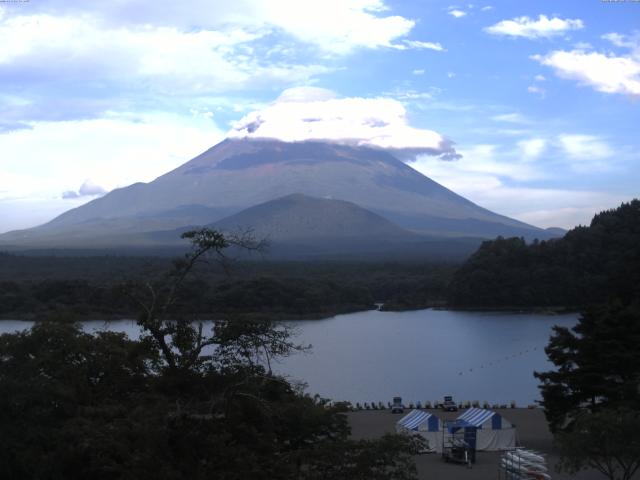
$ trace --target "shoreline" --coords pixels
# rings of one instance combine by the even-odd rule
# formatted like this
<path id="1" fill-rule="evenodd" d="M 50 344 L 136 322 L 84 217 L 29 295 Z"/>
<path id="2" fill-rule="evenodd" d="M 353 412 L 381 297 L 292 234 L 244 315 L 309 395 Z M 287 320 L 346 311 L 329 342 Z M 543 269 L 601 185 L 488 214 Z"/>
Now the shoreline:
<path id="1" fill-rule="evenodd" d="M 276 322 L 284 322 L 314 320 L 323 320 L 346 314 L 376 311 L 390 313 L 429 310 L 467 312 L 533 314 L 552 316 L 579 313 L 582 308 L 561 306 L 545 307 L 529 307 L 525 308 L 513 306 L 497 307 L 460 307 L 433 303 L 413 307 L 392 305 L 386 308 L 384 303 L 379 309 L 375 304 L 368 308 L 362 308 L 362 305 L 301 314 L 288 312 L 224 312 L 204 314 L 200 313 L 182 314 L 182 316 L 198 318 L 207 317 L 217 317 L 235 318 L 242 321 L 259 320 L 266 320 Z M 40 314 L 10 313 L 0 315 L 0 321 L 26 321 L 30 322 L 55 321 L 70 323 L 92 321 L 102 321 L 106 322 L 122 320 L 135 320 L 138 314 L 130 312 L 106 314 L 102 313 L 84 314 L 79 315 L 73 312 L 53 311 Z M 69 319 L 63 318 L 69 313 Z"/>

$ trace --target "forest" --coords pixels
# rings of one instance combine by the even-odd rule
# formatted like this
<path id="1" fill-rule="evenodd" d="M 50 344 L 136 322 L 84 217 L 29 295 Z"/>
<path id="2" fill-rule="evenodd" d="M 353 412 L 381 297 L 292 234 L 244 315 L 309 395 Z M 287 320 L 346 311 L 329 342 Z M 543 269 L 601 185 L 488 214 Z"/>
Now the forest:
<path id="1" fill-rule="evenodd" d="M 448 299 L 451 306 L 469 308 L 504 308 L 559 307 L 576 310 L 589 305 L 605 302 L 612 296 L 628 301 L 634 298 L 640 298 L 640 200 L 634 200 L 619 207 L 595 215 L 590 225 L 574 228 L 562 238 L 528 244 L 521 238 L 499 238 L 486 242 L 456 271 L 448 288 Z"/>
<path id="2" fill-rule="evenodd" d="M 385 303 L 385 308 L 396 309 L 421 308 L 441 305 L 446 297 L 446 287 L 458 265 L 447 263 L 409 263 L 405 262 L 361 263 L 238 261 L 228 269 L 198 267 L 183 286 L 178 303 L 182 314 L 228 314 L 268 316 L 275 319 L 324 317 L 340 313 L 374 308 L 374 303 Z M 74 320 L 123 318 L 134 314 L 136 308 L 122 291 L 129 282 L 143 282 L 155 278 L 171 265 L 171 259 L 159 257 L 100 256 L 96 257 L 66 256 L 24 256 L 12 254 L 0 254 L 0 318 L 26 319 L 63 318 Z"/>

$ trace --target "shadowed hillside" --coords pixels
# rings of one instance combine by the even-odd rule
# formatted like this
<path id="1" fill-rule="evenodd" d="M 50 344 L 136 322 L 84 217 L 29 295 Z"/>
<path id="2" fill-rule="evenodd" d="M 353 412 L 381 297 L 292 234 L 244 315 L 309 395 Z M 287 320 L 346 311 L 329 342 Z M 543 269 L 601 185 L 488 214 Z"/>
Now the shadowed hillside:
<path id="1" fill-rule="evenodd" d="M 640 200 L 634 200 L 617 208 L 597 214 L 588 227 L 580 226 L 568 232 L 563 238 L 527 244 L 520 238 L 499 239 L 483 243 L 479 250 L 457 271 L 450 287 L 450 298 L 453 305 L 490 307 L 513 306 L 567 306 L 578 307 L 606 301 L 612 294 L 625 301 L 640 297 Z"/>

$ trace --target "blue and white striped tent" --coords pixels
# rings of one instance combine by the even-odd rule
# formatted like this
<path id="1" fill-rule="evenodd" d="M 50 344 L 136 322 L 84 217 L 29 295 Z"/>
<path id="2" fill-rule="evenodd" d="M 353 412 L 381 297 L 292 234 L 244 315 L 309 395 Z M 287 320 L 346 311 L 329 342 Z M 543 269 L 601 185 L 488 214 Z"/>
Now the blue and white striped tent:
<path id="1" fill-rule="evenodd" d="M 413 410 L 396 423 L 396 431 L 400 433 L 421 435 L 427 444 L 427 450 L 434 451 L 440 451 L 442 442 L 442 434 L 441 421 L 437 416 L 425 411 L 417 410 Z"/>
<path id="2" fill-rule="evenodd" d="M 465 412 L 456 419 L 456 423 L 462 426 L 467 425 L 477 428 L 477 438 L 476 449 L 488 451 L 509 449 L 516 447 L 516 427 L 498 413 L 490 410 L 475 408 L 471 408 Z"/>

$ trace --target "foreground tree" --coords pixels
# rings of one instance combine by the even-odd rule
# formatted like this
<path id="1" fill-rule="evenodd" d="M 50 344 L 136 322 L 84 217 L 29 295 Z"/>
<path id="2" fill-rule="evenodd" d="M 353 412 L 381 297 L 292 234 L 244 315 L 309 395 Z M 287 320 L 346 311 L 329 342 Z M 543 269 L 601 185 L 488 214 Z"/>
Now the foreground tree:
<path id="1" fill-rule="evenodd" d="M 289 330 L 269 323 L 215 320 L 211 332 L 206 332 L 202 321 L 175 317 L 174 305 L 181 300 L 181 288 L 187 275 L 211 252 L 217 260 L 226 261 L 222 252 L 234 243 L 216 231 L 204 230 L 185 234 L 194 247 L 166 277 L 128 288 L 129 295 L 141 306 L 140 324 L 144 333 L 138 342 L 116 333 L 86 334 L 75 324 L 39 323 L 29 332 L 0 336 L 0 479 L 17 479 L 125 479 L 194 480 L 215 478 L 224 480 L 265 479 L 385 479 L 408 480 L 416 478 L 410 439 L 390 435 L 379 441 L 351 441 L 343 405 L 332 406 L 318 397 L 310 397 L 271 370 L 270 361 L 299 349 L 291 340 Z"/>
<path id="2" fill-rule="evenodd" d="M 594 468 L 611 480 L 630 480 L 640 467 L 640 412 L 626 409 L 617 410 L 611 409 L 603 409 L 595 413 L 583 413 L 575 421 L 569 430 L 561 433 L 555 438 L 560 450 L 561 457 L 560 468 L 564 471 L 575 474 L 586 468 Z"/>
<path id="3" fill-rule="evenodd" d="M 266 246 L 265 241 L 257 241 L 249 230 L 236 235 L 225 235 L 215 230 L 204 228 L 183 233 L 181 237 L 190 241 L 191 249 L 181 258 L 174 261 L 173 268 L 161 277 L 143 282 L 130 282 L 123 286 L 123 290 L 140 309 L 138 324 L 143 328 L 145 335 L 161 353 L 167 368 L 171 370 L 188 370 L 200 367 L 209 357 L 202 357 L 203 351 L 217 342 L 215 335 L 207 335 L 204 331 L 202 321 L 177 317 L 176 306 L 181 300 L 181 290 L 187 278 L 200 264 L 211 261 L 228 270 L 231 259 L 223 252 L 230 248 L 252 251 L 262 251 Z"/>
<path id="4" fill-rule="evenodd" d="M 637 304 L 624 304 L 618 301 L 613 301 L 606 305 L 590 308 L 582 316 L 574 328 L 555 327 L 555 333 L 545 351 L 557 370 L 534 374 L 541 382 L 542 404 L 553 432 L 565 429 L 584 411 L 595 412 L 603 408 L 628 408 L 640 411 L 640 309 Z"/>

